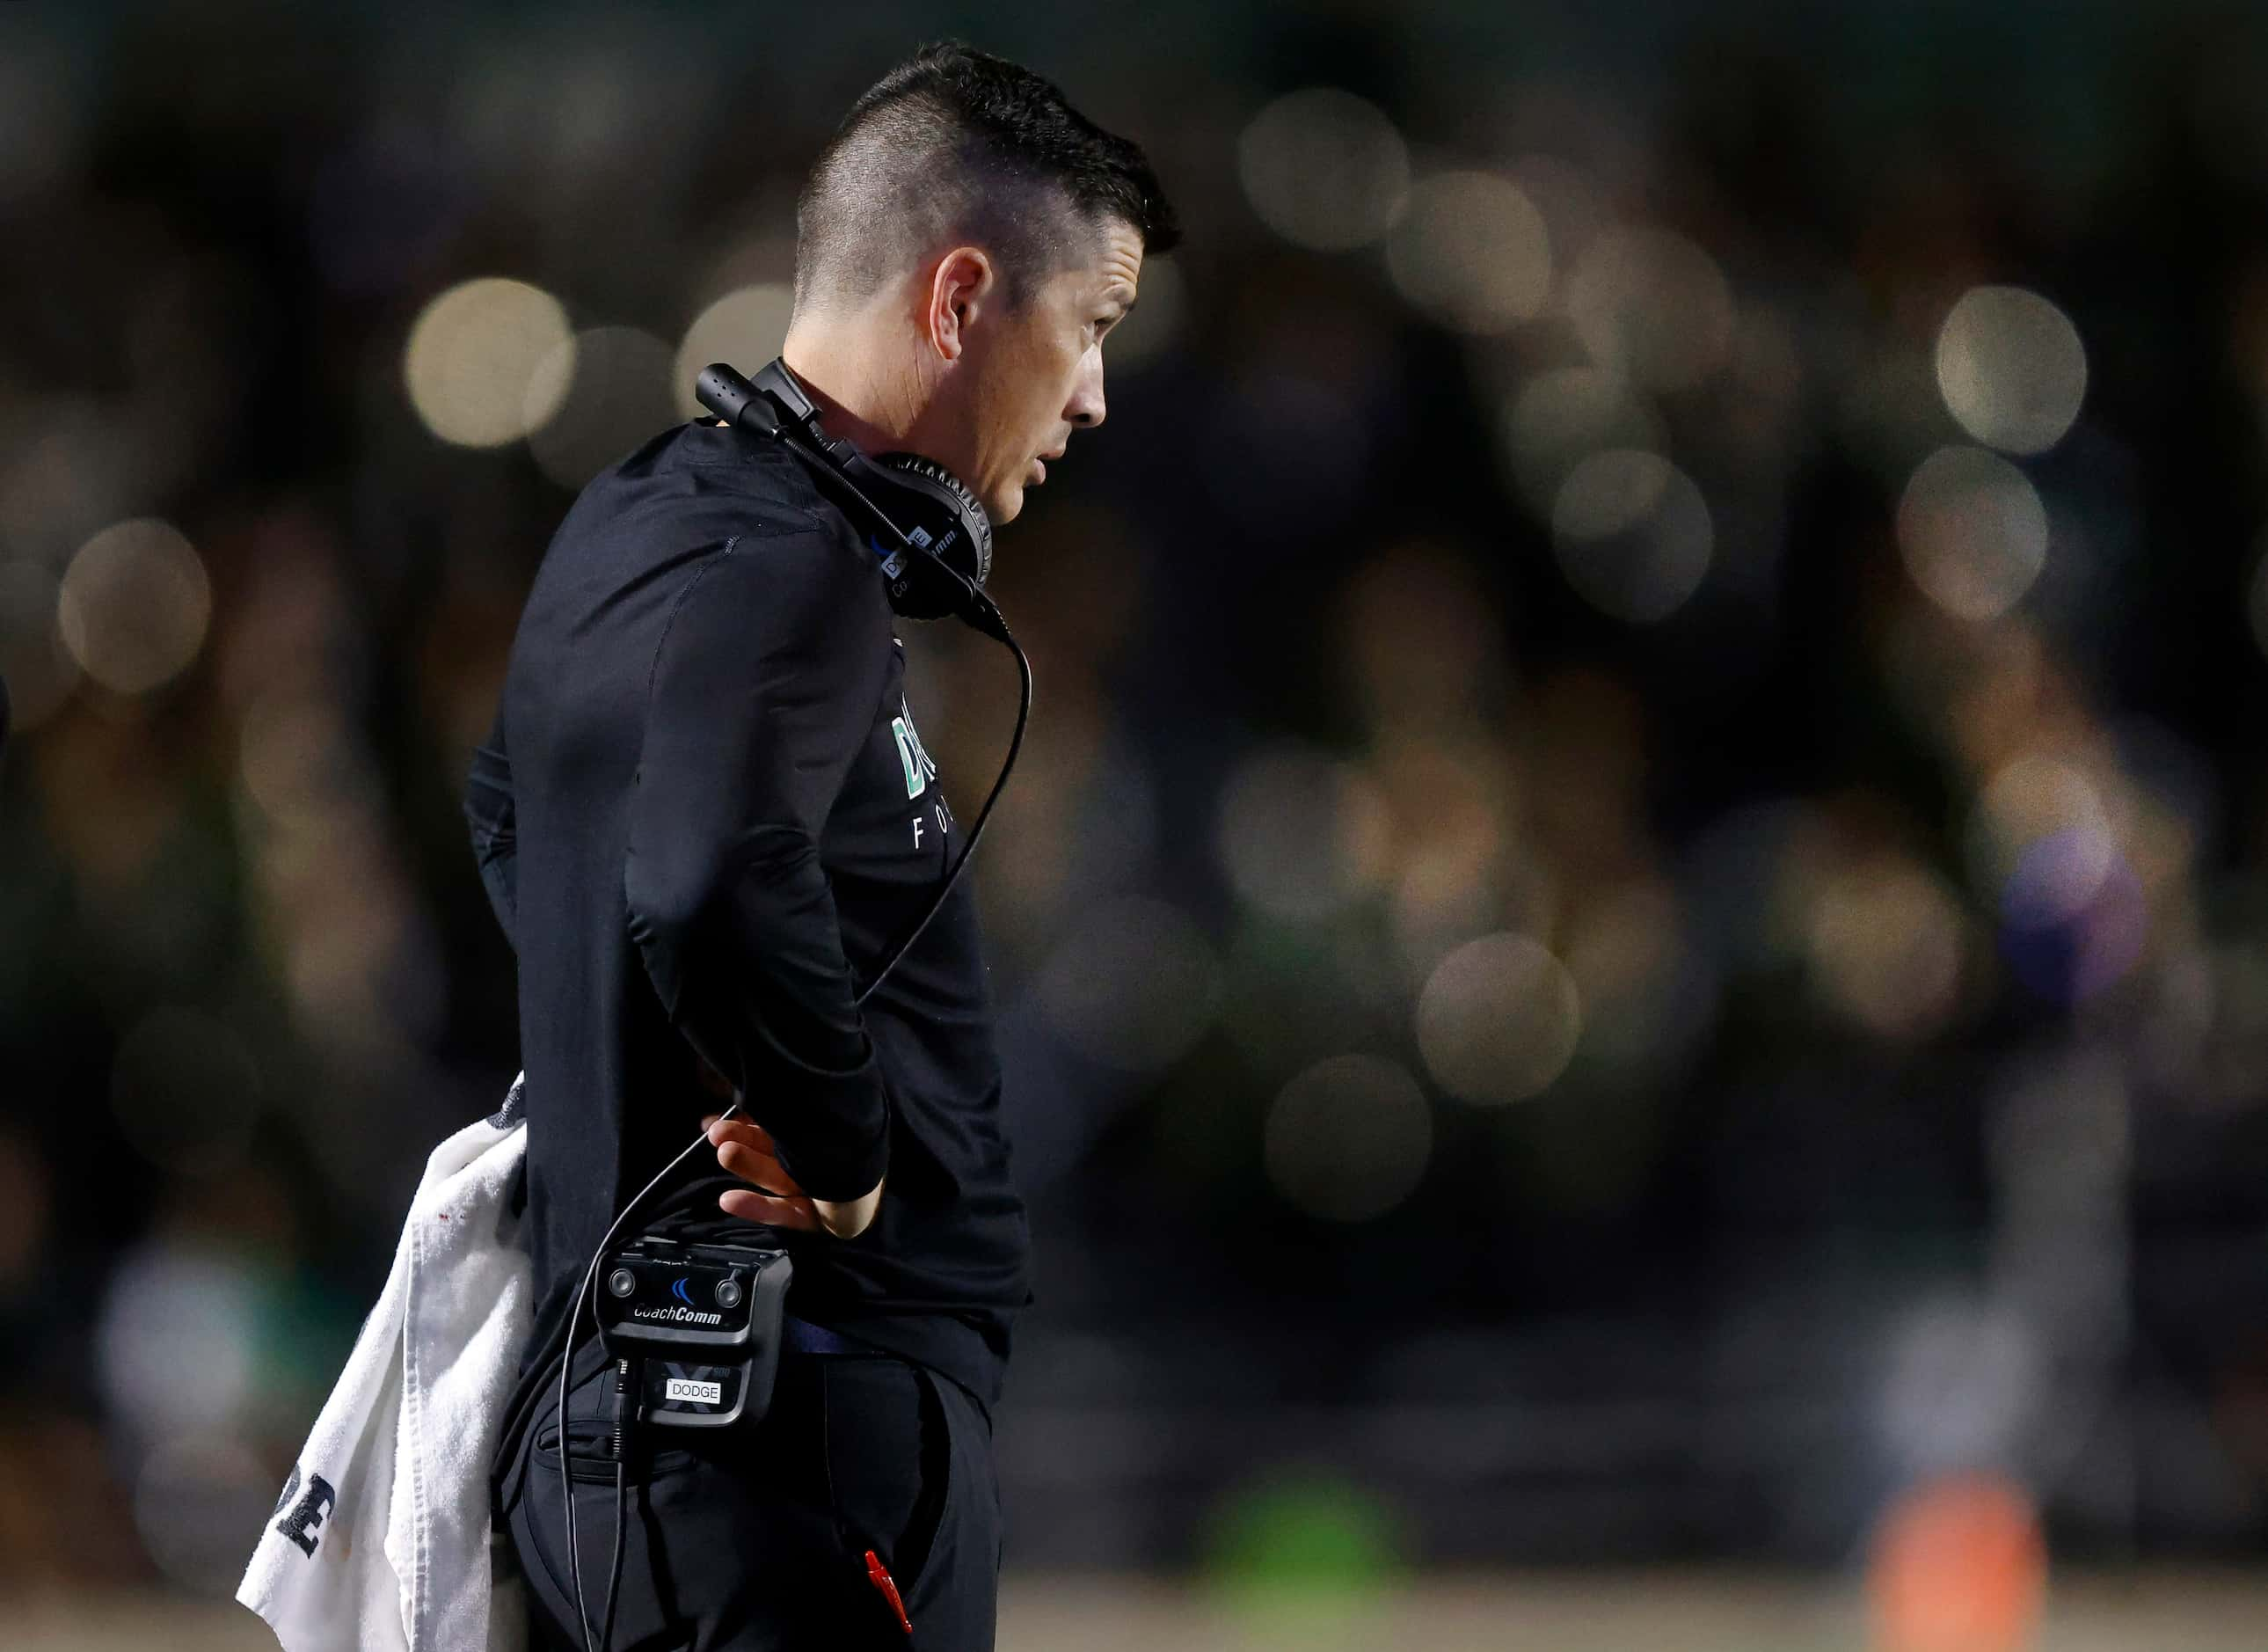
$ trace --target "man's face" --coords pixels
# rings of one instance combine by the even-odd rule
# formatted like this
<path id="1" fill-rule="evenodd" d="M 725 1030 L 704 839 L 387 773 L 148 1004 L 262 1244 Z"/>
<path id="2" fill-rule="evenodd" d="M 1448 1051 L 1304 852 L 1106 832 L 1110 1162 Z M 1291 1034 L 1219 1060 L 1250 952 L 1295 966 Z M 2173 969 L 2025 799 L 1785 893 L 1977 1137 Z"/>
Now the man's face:
<path id="1" fill-rule="evenodd" d="M 1136 230 L 1115 218 L 1091 228 L 1070 264 L 1032 286 L 1018 306 L 997 309 L 967 334 L 967 352 L 958 366 L 950 416 L 958 427 L 952 445 L 961 462 L 944 461 L 977 496 L 996 525 L 1012 521 L 1020 511 L 1026 489 L 1045 481 L 1047 463 L 1062 458 L 1072 428 L 1099 425 L 1105 416 L 1102 341 L 1135 301 L 1142 260 L 1142 242 Z"/>

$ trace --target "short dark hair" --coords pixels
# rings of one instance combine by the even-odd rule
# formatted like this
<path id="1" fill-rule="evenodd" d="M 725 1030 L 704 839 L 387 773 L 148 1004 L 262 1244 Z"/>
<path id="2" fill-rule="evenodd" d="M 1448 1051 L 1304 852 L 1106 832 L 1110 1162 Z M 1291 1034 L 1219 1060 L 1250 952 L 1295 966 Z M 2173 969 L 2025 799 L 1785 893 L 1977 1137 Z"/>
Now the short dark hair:
<path id="1" fill-rule="evenodd" d="M 1057 85 L 1030 70 L 954 41 L 926 44 L 859 97 L 816 160 L 799 197 L 794 306 L 836 299 L 863 300 L 932 248 L 959 235 L 994 251 L 1009 303 L 1018 303 L 1031 284 L 1062 266 L 1077 231 L 1116 218 L 1139 233 L 1146 254 L 1163 254 L 1181 239 L 1176 220 L 1140 147 L 1102 129 L 1074 110 Z"/>

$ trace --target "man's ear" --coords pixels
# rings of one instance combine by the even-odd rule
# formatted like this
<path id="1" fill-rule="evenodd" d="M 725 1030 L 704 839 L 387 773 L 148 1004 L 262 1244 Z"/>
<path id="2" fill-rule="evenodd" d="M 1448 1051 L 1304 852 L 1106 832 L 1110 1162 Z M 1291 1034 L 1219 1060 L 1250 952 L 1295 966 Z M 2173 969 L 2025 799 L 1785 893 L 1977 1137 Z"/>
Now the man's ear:
<path id="1" fill-rule="evenodd" d="M 983 250 L 972 247 L 960 247 L 943 255 L 932 273 L 923 329 L 932 348 L 946 361 L 957 360 L 964 346 L 968 331 L 990 305 L 998 284 L 992 260 Z"/>

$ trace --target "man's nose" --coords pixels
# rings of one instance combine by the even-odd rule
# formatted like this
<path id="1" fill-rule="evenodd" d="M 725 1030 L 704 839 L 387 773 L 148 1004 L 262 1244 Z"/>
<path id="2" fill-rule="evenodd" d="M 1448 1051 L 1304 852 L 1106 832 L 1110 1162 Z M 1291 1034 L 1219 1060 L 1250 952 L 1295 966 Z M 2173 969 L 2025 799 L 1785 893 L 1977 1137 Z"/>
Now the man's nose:
<path id="1" fill-rule="evenodd" d="M 1089 373 L 1083 374 L 1064 409 L 1064 417 L 1075 426 L 1089 428 L 1101 424 L 1104 420 L 1106 413 L 1102 372 L 1099 358 Z"/>

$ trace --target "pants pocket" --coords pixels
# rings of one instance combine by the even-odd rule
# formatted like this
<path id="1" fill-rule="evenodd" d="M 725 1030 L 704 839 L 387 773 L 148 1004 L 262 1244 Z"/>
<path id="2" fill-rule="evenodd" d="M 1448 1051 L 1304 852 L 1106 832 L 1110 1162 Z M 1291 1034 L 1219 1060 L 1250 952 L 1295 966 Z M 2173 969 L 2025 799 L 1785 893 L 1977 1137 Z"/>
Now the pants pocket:
<path id="1" fill-rule="evenodd" d="M 615 1652 L 680 1645 L 685 1638 L 663 1575 L 665 1545 L 646 1490 L 653 1481 L 683 1472 L 695 1460 L 685 1450 L 653 1450 L 650 1427 L 634 1445 L 619 1493 L 608 1415 L 614 1378 L 609 1366 L 571 1392 L 564 1458 L 554 1412 L 540 1417 L 531 1431 L 523 1478 L 509 1521 L 534 1607 L 545 1612 L 579 1649 L 573 1558 L 579 1555 L 583 1613 L 595 1645 L 605 1623 L 611 1582 L 615 1619 L 606 1644 Z M 574 1545 L 570 1549 L 563 1474 L 573 1499 Z"/>
<path id="2" fill-rule="evenodd" d="M 580 1557 L 583 1612 L 595 1643 L 606 1621 L 610 1589 L 614 1604 L 613 1628 L 605 1644 L 615 1652 L 678 1644 L 686 1635 L 677 1620 L 662 1565 L 666 1545 L 648 1493 L 651 1477 L 628 1474 L 618 1494 L 611 1461 L 585 1460 L 571 1457 L 575 1554 Z M 512 1516 L 512 1532 L 533 1594 L 579 1648 L 573 1565 L 557 1454 L 538 1450 L 530 1457 L 522 1498 Z"/>
<path id="3" fill-rule="evenodd" d="M 860 1593 L 869 1598 L 875 1619 L 891 1631 L 882 1644 L 905 1644 L 896 1613 L 868 1575 L 865 1556 L 871 1550 L 882 1563 L 918 1630 L 923 1589 L 950 1544 L 956 1477 L 948 1420 L 930 1373 L 898 1360 L 834 1357 L 822 1361 L 822 1419 L 829 1501 L 837 1532 Z"/>

